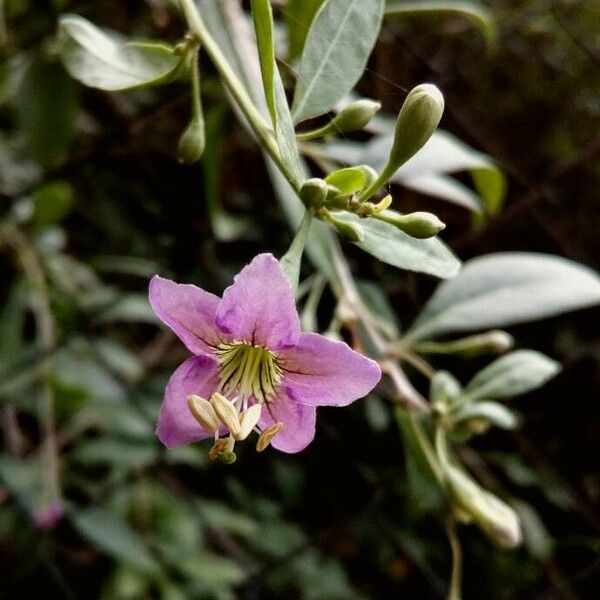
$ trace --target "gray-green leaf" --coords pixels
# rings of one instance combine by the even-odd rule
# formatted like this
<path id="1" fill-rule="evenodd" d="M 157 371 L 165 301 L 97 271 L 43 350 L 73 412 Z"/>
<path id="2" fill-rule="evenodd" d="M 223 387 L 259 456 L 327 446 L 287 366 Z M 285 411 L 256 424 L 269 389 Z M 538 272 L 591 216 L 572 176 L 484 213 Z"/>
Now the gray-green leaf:
<path id="1" fill-rule="evenodd" d="M 73 512 L 70 516 L 73 525 L 81 535 L 91 542 L 96 548 L 125 563 L 145 573 L 156 573 L 159 569 L 158 564 L 150 553 L 143 540 L 127 523 L 108 511 L 101 508 L 94 507 L 83 511 Z"/>
<path id="2" fill-rule="evenodd" d="M 431 1 L 427 0 L 407 1 L 389 1 L 386 6 L 386 15 L 397 16 L 411 14 L 422 14 L 426 16 L 439 14 L 442 15 L 455 15 L 463 17 L 473 23 L 480 31 L 488 44 L 494 44 L 496 37 L 496 31 L 494 19 L 488 8 L 477 2 L 458 0 L 437 0 Z"/>
<path id="3" fill-rule="evenodd" d="M 124 90 L 165 83 L 177 76 L 182 58 L 173 53 L 170 47 L 163 43 L 132 42 L 114 32 L 105 32 L 80 16 L 74 15 L 65 15 L 60 19 L 59 38 L 61 54 L 64 65 L 71 75 L 87 86 L 109 91 Z"/>
<path id="4" fill-rule="evenodd" d="M 473 402 L 483 399 L 500 399 L 520 395 L 542 386 L 559 372 L 561 368 L 559 363 L 538 352 L 527 350 L 519 350 L 506 355 L 493 362 L 478 373 L 466 386 L 462 398 L 462 402 Z"/>
<path id="5" fill-rule="evenodd" d="M 413 271 L 422 272 L 442 278 L 454 277 L 458 272 L 461 264 L 459 260 L 445 244 L 439 238 L 421 239 L 413 238 L 392 225 L 372 219 L 362 219 L 352 213 L 336 213 L 337 219 L 361 226 L 365 235 L 363 242 L 358 242 L 357 246 L 384 262 L 396 267 Z"/>
<path id="6" fill-rule="evenodd" d="M 306 39 L 299 70 L 298 81 L 292 106 L 292 114 L 296 123 L 325 113 L 333 108 L 338 101 L 351 91 L 363 72 L 370 54 L 375 44 L 380 29 L 384 5 L 384 0 L 327 0 L 321 7 L 315 17 Z"/>
<path id="7" fill-rule="evenodd" d="M 509 252 L 486 255 L 469 261 L 456 278 L 441 285 L 430 300 L 420 316 L 407 333 L 407 339 L 416 340 L 435 337 L 448 332 L 477 330 L 492 327 L 500 327 L 556 315 L 565 312 L 600 304 L 600 279 L 595 272 L 584 266 L 560 257 L 534 253 Z"/>
<path id="8" fill-rule="evenodd" d="M 496 402 L 486 401 L 468 404 L 458 411 L 453 417 L 455 422 L 467 421 L 472 419 L 483 420 L 497 427 L 504 429 L 513 429 L 517 427 L 519 421 L 517 415 L 512 411 L 503 405 Z"/>

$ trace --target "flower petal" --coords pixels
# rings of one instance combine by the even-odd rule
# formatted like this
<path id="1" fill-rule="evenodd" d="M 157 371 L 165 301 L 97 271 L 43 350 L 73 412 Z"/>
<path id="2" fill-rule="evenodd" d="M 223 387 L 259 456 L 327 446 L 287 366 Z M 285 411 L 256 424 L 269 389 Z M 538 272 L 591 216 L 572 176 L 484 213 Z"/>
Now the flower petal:
<path id="1" fill-rule="evenodd" d="M 372 390 L 381 378 L 381 370 L 376 362 L 351 349 L 346 343 L 332 341 L 321 335 L 312 333 L 304 333 L 295 347 L 278 353 L 278 362 L 284 371 L 283 384 L 292 398 L 300 403 L 313 406 L 345 406 L 362 397 Z"/>
<path id="2" fill-rule="evenodd" d="M 217 309 L 217 323 L 220 329 L 237 341 L 244 341 L 275 350 L 295 345 L 301 333 L 300 323 L 291 286 L 277 260 L 270 254 L 260 254 L 236 276 L 232 285 L 224 291 L 222 300 Z"/>
<path id="3" fill-rule="evenodd" d="M 216 310 L 220 299 L 216 296 L 190 284 L 179 284 L 156 275 L 151 280 L 149 290 L 149 298 L 152 308 L 157 316 L 179 337 L 189 350 L 195 354 L 206 354 L 211 352 L 211 346 L 217 345 L 222 334 L 216 326 L 215 317 Z"/>
<path id="4" fill-rule="evenodd" d="M 301 451 L 315 438 L 316 408 L 296 403 L 283 392 L 276 399 L 264 405 L 259 423 L 260 427 L 264 429 L 278 422 L 283 423 L 283 429 L 273 437 L 271 444 L 274 448 L 287 453 L 295 453 Z"/>
<path id="5" fill-rule="evenodd" d="M 157 434 L 162 443 L 168 448 L 172 448 L 192 442 L 211 437 L 212 433 L 203 429 L 193 417 L 188 407 L 187 396 L 194 394 L 208 399 L 216 389 L 218 382 L 218 364 L 216 360 L 207 356 L 196 356 L 187 360 L 177 369 L 168 382 L 158 420 Z"/>

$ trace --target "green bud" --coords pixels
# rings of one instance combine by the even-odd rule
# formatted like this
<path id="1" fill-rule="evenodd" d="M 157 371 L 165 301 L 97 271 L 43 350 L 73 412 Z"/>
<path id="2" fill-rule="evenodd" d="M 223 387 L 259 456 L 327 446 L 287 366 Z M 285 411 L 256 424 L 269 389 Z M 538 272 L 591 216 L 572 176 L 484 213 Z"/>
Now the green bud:
<path id="1" fill-rule="evenodd" d="M 204 121 L 201 116 L 194 116 L 180 138 L 178 146 L 178 159 L 181 164 L 192 164 L 200 160 L 205 148 L 205 134 Z"/>
<path id="2" fill-rule="evenodd" d="M 416 212 L 403 215 L 391 210 L 384 210 L 373 215 L 374 218 L 388 223 L 395 226 L 412 237 L 419 239 L 425 239 L 433 237 L 445 228 L 445 224 L 434 214 L 427 212 Z"/>
<path id="3" fill-rule="evenodd" d="M 350 241 L 357 243 L 363 241 L 365 236 L 363 228 L 358 224 L 352 223 L 335 216 L 328 211 L 322 211 L 318 216 L 323 220 L 328 222 L 344 237 Z"/>
<path id="4" fill-rule="evenodd" d="M 512 348 L 514 344 L 514 338 L 507 332 L 500 330 L 492 330 L 484 333 L 446 342 L 424 342 L 414 344 L 413 348 L 420 353 L 437 354 L 450 354 L 468 358 L 473 358 L 485 354 L 501 354 L 506 352 Z"/>
<path id="5" fill-rule="evenodd" d="M 419 151 L 430 138 L 435 131 L 441 119 L 444 109 L 444 97 L 437 87 L 431 84 L 423 84 L 414 88 L 408 95 L 401 109 L 397 120 L 393 144 L 388 161 L 388 167 L 393 173 Z"/>
<path id="6" fill-rule="evenodd" d="M 462 387 L 457 379 L 450 373 L 446 371 L 438 371 L 431 380 L 430 389 L 430 398 L 434 406 L 441 412 L 447 412 L 449 408 L 460 396 L 462 392 Z"/>
<path id="7" fill-rule="evenodd" d="M 386 165 L 375 183 L 366 190 L 361 196 L 362 201 L 368 199 L 391 178 L 396 171 L 421 149 L 434 133 L 441 119 L 444 109 L 444 97 L 438 88 L 431 84 L 421 84 L 411 90 L 401 108 L 397 120 L 392 148 Z"/>
<path id="8" fill-rule="evenodd" d="M 361 99 L 351 104 L 343 109 L 328 123 L 322 127 L 311 131 L 300 133 L 297 136 L 300 140 L 307 141 L 324 137 L 328 135 L 334 135 L 338 133 L 362 130 L 372 119 L 381 107 L 381 103 L 370 99 Z"/>
<path id="9" fill-rule="evenodd" d="M 338 131 L 345 132 L 362 130 L 373 118 L 381 108 L 381 103 L 370 99 L 362 99 L 352 103 L 343 109 L 332 119 L 331 123 Z"/>
<path id="10" fill-rule="evenodd" d="M 304 182 L 299 192 L 299 196 L 306 208 L 317 208 L 324 204 L 326 198 L 329 190 L 329 187 L 324 180 L 317 178 L 311 178 Z"/>
<path id="11" fill-rule="evenodd" d="M 493 494 L 482 488 L 461 470 L 451 465 L 445 465 L 445 478 L 449 494 L 458 515 L 467 522 L 475 522 L 493 542 L 504 548 L 513 548 L 518 546 L 522 540 L 520 523 L 516 512 L 508 505 Z"/>

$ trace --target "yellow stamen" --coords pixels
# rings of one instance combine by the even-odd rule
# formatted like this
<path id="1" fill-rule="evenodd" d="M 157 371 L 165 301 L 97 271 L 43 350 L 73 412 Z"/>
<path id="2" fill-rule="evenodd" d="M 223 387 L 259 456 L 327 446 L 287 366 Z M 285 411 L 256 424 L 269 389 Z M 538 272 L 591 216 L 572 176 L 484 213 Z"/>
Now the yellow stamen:
<path id="1" fill-rule="evenodd" d="M 256 447 L 257 452 L 261 452 L 265 450 L 269 445 L 274 436 L 278 433 L 283 429 L 283 423 L 277 422 L 262 431 L 259 437 L 257 442 Z"/>

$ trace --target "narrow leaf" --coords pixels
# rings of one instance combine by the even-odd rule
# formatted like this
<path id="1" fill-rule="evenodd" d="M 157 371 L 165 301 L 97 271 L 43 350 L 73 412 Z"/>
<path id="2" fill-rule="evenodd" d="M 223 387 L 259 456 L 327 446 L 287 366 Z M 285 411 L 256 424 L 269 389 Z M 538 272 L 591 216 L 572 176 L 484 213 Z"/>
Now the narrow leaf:
<path id="1" fill-rule="evenodd" d="M 351 91 L 364 71 L 369 56 L 375 44 L 380 28 L 384 4 L 384 0 L 327 0 L 321 7 L 315 17 L 307 37 L 300 65 L 297 85 L 292 106 L 292 113 L 295 123 L 323 114 L 332 109 L 337 102 Z"/>
<path id="2" fill-rule="evenodd" d="M 496 32 L 495 23 L 492 15 L 488 9 L 483 5 L 477 2 L 466 1 L 462 0 L 406 1 L 398 1 L 388 2 L 386 6 L 386 15 L 395 16 L 415 14 L 414 15 L 422 14 L 426 16 L 438 14 L 443 15 L 455 15 L 460 16 L 470 21 L 478 28 L 488 44 L 494 44 L 496 39 Z"/>
<path id="3" fill-rule="evenodd" d="M 456 331 L 468 331 L 494 327 L 500 327 L 556 315 L 569 311 L 600 304 L 600 279 L 595 272 L 584 266 L 560 257 L 534 253 L 509 252 L 492 254 L 476 258 L 466 263 L 458 277 L 440 286 L 428 303 L 420 316 L 407 333 L 407 338 L 411 340 L 430 338 Z"/>
<path id="4" fill-rule="evenodd" d="M 101 508 L 94 507 L 83 511 L 71 513 L 71 522 L 81 535 L 89 541 L 99 550 L 145 573 L 154 573 L 160 568 L 150 553 L 143 540 L 127 523 L 108 511 Z"/>
<path id="5" fill-rule="evenodd" d="M 264 91 L 268 108 L 272 119 L 274 127 L 277 121 L 277 115 L 275 89 L 275 76 L 276 64 L 274 34 L 274 27 L 272 9 L 269 0 L 251 0 L 252 15 L 257 42 L 260 65 Z"/>
<path id="6" fill-rule="evenodd" d="M 454 421 L 459 422 L 474 419 L 486 421 L 497 427 L 504 429 L 513 429 L 517 427 L 519 421 L 517 415 L 512 411 L 506 407 L 496 402 L 485 401 L 468 404 L 454 415 Z"/>
<path id="7" fill-rule="evenodd" d="M 499 399 L 517 396 L 526 393 L 543 385 L 560 371 L 561 367 L 557 362 L 538 352 L 526 350 L 519 350 L 506 355 L 498 359 L 479 372 L 469 383 L 465 388 L 462 400 L 472 402 L 483 399 Z"/>

